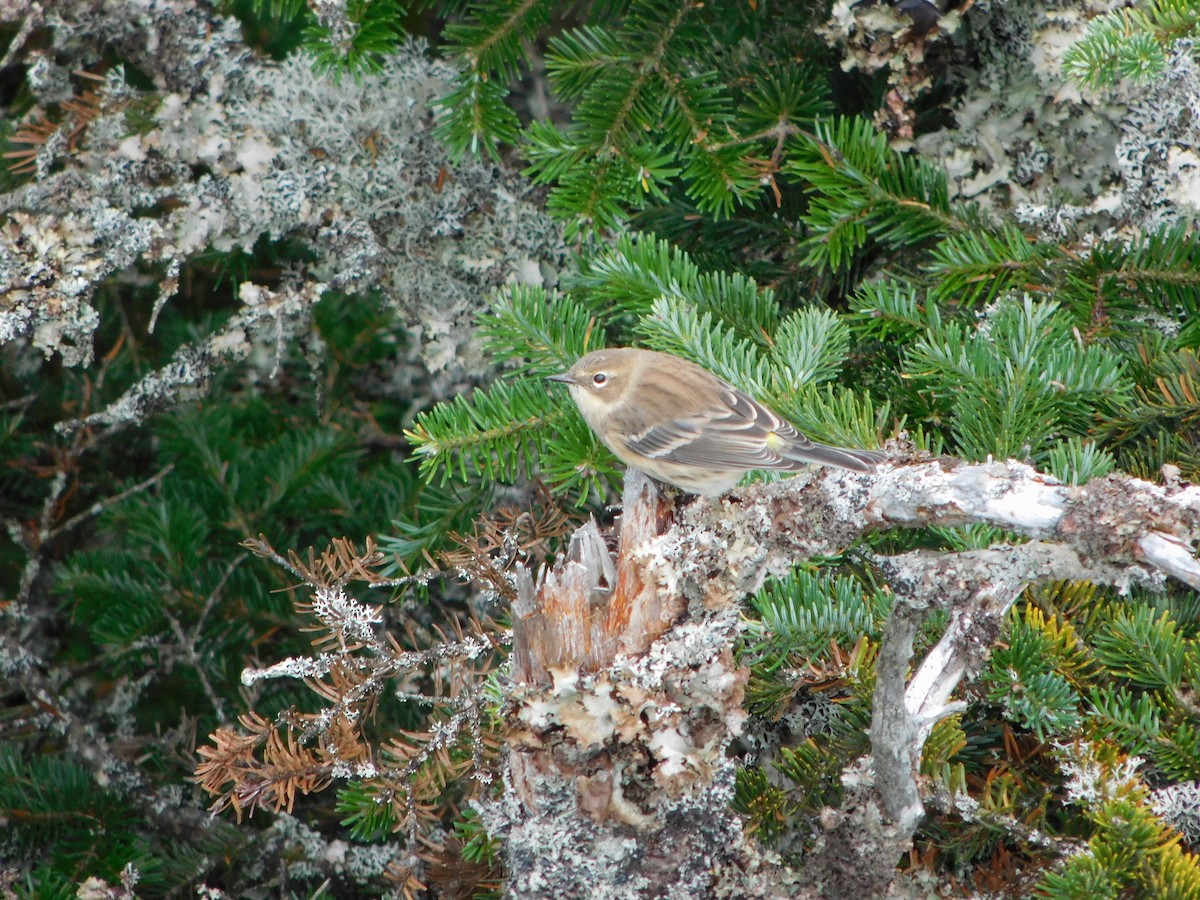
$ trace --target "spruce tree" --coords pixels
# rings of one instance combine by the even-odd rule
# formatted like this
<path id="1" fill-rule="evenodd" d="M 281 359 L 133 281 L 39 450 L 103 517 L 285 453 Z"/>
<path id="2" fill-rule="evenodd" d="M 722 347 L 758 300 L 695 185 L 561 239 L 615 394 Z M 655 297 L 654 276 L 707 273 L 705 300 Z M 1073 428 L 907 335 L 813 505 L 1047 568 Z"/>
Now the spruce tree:
<path id="1" fill-rule="evenodd" d="M 82 1 L 6 23 L 14 81 L 6 122 L 0 274 L 4 735 L 0 750 L 1 882 L 12 896 L 585 896 L 875 896 L 895 885 L 960 896 L 1200 896 L 1200 600 L 1197 596 L 1200 255 L 1194 225 L 1197 3 L 1164 0 L 1083 20 L 1046 6 L 695 2 L 405 4 L 368 0 L 320 6 L 252 1 L 217 9 L 95 11 Z M 547 379 L 593 348 L 628 345 L 677 353 L 763 400 L 815 440 L 888 452 L 879 474 L 750 475 L 727 498 L 706 503 L 630 476 Z"/>

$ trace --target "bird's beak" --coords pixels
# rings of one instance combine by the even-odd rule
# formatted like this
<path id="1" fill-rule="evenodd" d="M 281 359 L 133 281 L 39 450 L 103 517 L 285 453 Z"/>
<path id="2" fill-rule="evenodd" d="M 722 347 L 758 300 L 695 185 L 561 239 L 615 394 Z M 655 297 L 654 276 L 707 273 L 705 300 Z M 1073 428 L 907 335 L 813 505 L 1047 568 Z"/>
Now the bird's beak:
<path id="1" fill-rule="evenodd" d="M 574 379 L 569 372 L 548 376 L 547 376 L 546 380 L 568 384 L 568 385 L 576 383 Z"/>

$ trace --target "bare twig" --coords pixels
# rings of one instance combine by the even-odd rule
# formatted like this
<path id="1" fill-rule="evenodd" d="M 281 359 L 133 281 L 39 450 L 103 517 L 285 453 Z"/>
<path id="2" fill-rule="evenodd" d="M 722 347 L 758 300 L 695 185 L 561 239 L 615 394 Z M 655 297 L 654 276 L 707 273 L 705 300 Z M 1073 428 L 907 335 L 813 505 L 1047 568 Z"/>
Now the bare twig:
<path id="1" fill-rule="evenodd" d="M 164 478 L 174 470 L 174 464 L 169 464 L 156 474 L 116 494 L 101 500 L 52 529 L 48 534 L 48 538 L 53 539 L 74 528 L 88 519 L 99 515 L 109 508 L 132 496 L 145 491 L 161 482 Z"/>

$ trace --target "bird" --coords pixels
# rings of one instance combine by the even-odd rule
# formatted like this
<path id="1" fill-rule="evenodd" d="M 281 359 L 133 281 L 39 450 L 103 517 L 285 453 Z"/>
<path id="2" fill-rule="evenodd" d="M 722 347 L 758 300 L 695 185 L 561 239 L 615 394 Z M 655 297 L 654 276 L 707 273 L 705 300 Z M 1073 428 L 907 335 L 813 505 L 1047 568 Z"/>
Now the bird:
<path id="1" fill-rule="evenodd" d="M 637 348 L 612 348 L 586 353 L 564 373 L 548 376 L 548 380 L 565 384 L 582 417 L 601 440 L 621 461 L 661 482 L 701 496 L 720 496 L 738 483 L 746 472 L 756 470 L 796 471 L 811 463 L 834 466 L 860 473 L 870 473 L 887 458 L 884 453 L 817 444 L 767 406 L 693 362 L 672 354 Z"/>

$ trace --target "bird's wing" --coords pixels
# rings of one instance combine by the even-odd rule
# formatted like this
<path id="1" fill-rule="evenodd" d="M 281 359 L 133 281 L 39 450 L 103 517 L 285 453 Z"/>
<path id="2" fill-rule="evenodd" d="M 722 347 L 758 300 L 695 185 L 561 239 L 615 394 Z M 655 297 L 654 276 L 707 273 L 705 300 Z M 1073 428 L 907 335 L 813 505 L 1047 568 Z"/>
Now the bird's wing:
<path id="1" fill-rule="evenodd" d="M 722 404 L 699 415 L 681 417 L 626 434 L 629 448 L 640 454 L 680 464 L 719 469 L 750 470 L 764 468 L 788 467 L 788 463 L 780 450 L 794 450 L 811 443 L 792 426 L 755 400 L 730 387 L 722 391 Z"/>

